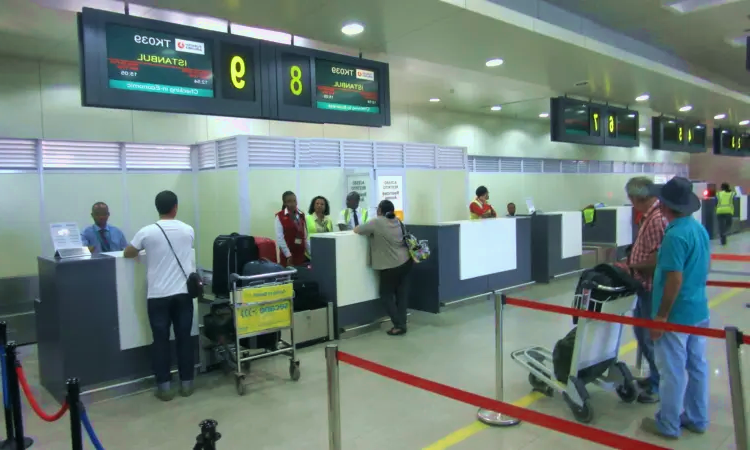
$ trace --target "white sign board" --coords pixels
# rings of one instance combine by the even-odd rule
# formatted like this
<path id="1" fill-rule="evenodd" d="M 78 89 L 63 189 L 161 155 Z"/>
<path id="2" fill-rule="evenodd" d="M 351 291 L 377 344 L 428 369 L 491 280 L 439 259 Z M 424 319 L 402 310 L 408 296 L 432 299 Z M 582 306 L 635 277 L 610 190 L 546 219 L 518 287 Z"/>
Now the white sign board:
<path id="1" fill-rule="evenodd" d="M 394 204 L 395 214 L 399 219 L 403 220 L 403 176 L 384 176 L 377 177 L 378 191 L 380 200 L 389 200 Z"/>
<path id="2" fill-rule="evenodd" d="M 528 199 L 527 197 L 525 201 L 528 211 L 529 214 L 533 214 L 536 210 L 534 204 L 533 205 L 533 200 L 530 196 Z"/>
<path id="3" fill-rule="evenodd" d="M 360 196 L 360 204 L 367 208 L 370 206 L 371 182 L 370 174 L 349 174 L 347 177 L 347 188 L 346 193 L 347 195 L 352 192 L 357 192 Z"/>
<path id="4" fill-rule="evenodd" d="M 67 258 L 71 257 L 82 256 L 86 254 L 83 249 L 83 245 L 79 228 L 77 223 L 69 222 L 63 223 L 50 223 L 51 240 L 55 251 L 55 255 L 61 258 Z"/>

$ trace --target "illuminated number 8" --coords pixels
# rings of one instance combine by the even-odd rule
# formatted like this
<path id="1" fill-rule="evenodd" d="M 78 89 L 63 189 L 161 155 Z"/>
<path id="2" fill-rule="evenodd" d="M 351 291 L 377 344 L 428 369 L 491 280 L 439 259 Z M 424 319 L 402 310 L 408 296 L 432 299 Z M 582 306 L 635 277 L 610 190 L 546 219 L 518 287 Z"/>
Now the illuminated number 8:
<path id="1" fill-rule="evenodd" d="M 298 96 L 302 94 L 303 88 L 302 79 L 302 72 L 300 67 L 296 65 L 292 65 L 290 69 L 290 74 L 291 78 L 290 83 L 290 90 L 293 95 Z"/>
<path id="2" fill-rule="evenodd" d="M 609 116 L 608 123 L 608 128 L 610 133 L 614 133 L 615 129 L 615 121 L 613 116 Z"/>

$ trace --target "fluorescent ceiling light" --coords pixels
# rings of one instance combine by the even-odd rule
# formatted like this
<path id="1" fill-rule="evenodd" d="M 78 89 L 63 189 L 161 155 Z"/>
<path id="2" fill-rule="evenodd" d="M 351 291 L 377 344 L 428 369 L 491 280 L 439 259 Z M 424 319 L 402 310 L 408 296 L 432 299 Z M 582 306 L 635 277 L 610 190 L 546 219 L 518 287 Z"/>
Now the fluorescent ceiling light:
<path id="1" fill-rule="evenodd" d="M 635 98 L 636 101 L 641 102 L 649 100 L 650 98 L 649 94 L 643 94 Z"/>
<path id="2" fill-rule="evenodd" d="M 488 67 L 496 67 L 502 65 L 504 62 L 504 60 L 500 58 L 492 58 L 494 59 L 490 59 L 484 64 Z"/>
<path id="3" fill-rule="evenodd" d="M 722 134 L 727 134 L 730 132 L 727 130 L 722 130 Z"/>
<path id="4" fill-rule="evenodd" d="M 344 25 L 341 30 L 344 35 L 351 36 L 358 35 L 364 31 L 364 26 L 358 23 L 354 22 L 350 23 Z"/>
<path id="5" fill-rule="evenodd" d="M 691 111 L 693 107 L 690 105 L 686 105 L 680 108 L 679 109 L 680 112 L 686 112 Z"/>
<path id="6" fill-rule="evenodd" d="M 549 113 L 542 113 L 538 115 L 540 116 L 538 117 L 543 118 L 547 118 L 549 117 Z"/>
<path id="7" fill-rule="evenodd" d="M 430 99 L 429 100 L 429 101 L 435 103 L 440 102 L 440 99 L 438 98 L 432 98 Z"/>
<path id="8" fill-rule="evenodd" d="M 722 113 L 723 114 L 718 114 L 714 116 L 714 119 L 717 120 L 721 120 L 726 118 L 727 117 L 726 114 Z"/>
<path id="9" fill-rule="evenodd" d="M 502 110 L 502 107 L 498 105 L 494 106 L 493 105 L 490 109 L 493 111 L 498 111 Z"/>
<path id="10" fill-rule="evenodd" d="M 703 126 L 701 125 L 697 125 L 693 128 L 698 129 L 703 129 Z"/>
<path id="11" fill-rule="evenodd" d="M 744 120 L 739 122 L 739 125 L 744 126 L 750 124 L 750 120 Z"/>
<path id="12" fill-rule="evenodd" d="M 701 10 L 715 7 L 740 1 L 741 0 L 670 0 L 665 2 L 664 3 L 664 7 L 680 14 L 685 14 Z"/>
<path id="13" fill-rule="evenodd" d="M 634 114 L 628 114 L 627 118 L 628 117 L 631 118 L 635 118 L 636 115 Z"/>
<path id="14" fill-rule="evenodd" d="M 646 131 L 646 128 L 645 127 L 641 127 L 637 130 L 640 132 L 642 132 Z"/>

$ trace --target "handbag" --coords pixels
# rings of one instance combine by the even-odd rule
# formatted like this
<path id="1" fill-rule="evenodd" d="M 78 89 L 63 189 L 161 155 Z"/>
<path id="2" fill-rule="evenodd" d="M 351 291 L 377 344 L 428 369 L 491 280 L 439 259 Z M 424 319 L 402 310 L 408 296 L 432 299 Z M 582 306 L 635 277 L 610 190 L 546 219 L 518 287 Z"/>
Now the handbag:
<path id="1" fill-rule="evenodd" d="M 427 240 L 419 240 L 405 229 L 405 225 L 399 219 L 399 223 L 401 227 L 403 237 L 403 241 L 413 261 L 418 263 L 429 258 L 430 254 L 430 249 Z"/>
<path id="2" fill-rule="evenodd" d="M 204 287 L 203 280 L 197 272 L 192 272 L 189 274 L 185 271 L 170 241 L 163 228 L 156 222 L 156 226 L 160 229 L 168 243 L 170 249 L 186 279 L 187 291 L 191 298 L 203 299 Z"/>

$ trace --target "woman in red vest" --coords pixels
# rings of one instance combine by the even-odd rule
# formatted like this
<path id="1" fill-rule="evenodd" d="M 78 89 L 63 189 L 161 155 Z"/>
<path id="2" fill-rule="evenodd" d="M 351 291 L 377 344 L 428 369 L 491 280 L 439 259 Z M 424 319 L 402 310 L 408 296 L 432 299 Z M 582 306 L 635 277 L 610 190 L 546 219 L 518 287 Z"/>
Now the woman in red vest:
<path id="1" fill-rule="evenodd" d="M 298 209 L 296 196 L 292 191 L 287 191 L 282 196 L 283 203 L 281 211 L 275 214 L 275 227 L 277 244 L 281 252 L 281 264 L 288 267 L 299 266 L 307 262 L 306 251 L 309 253 L 309 242 L 307 238 L 306 221 L 304 213 Z"/>

